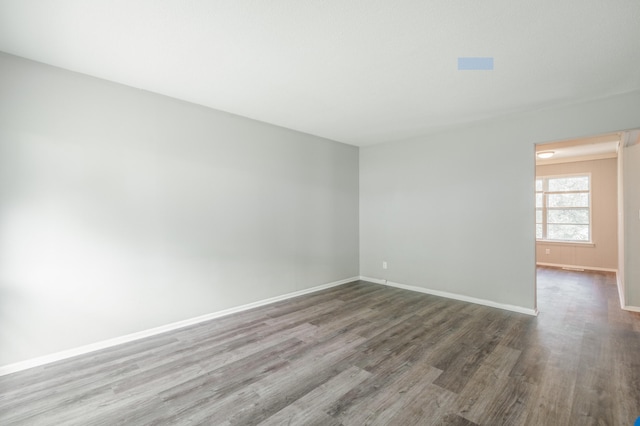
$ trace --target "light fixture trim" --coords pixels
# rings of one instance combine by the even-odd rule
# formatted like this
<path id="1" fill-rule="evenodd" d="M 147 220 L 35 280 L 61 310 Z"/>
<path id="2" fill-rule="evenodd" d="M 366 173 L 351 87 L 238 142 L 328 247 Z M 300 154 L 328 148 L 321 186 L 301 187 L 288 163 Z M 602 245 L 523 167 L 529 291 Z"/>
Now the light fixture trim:
<path id="1" fill-rule="evenodd" d="M 541 159 L 547 159 L 552 157 L 555 153 L 554 151 L 544 151 L 537 153 L 537 157 Z"/>

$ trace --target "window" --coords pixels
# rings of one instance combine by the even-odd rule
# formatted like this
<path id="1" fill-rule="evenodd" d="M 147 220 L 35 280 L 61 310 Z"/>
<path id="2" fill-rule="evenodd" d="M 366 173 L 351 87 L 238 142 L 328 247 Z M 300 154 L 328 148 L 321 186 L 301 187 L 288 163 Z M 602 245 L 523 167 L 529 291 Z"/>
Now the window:
<path id="1" fill-rule="evenodd" d="M 590 220 L 591 216 L 590 207 L 590 174 L 562 176 L 545 176 L 536 178 L 536 239 L 543 240 L 589 242 L 591 238 Z"/>

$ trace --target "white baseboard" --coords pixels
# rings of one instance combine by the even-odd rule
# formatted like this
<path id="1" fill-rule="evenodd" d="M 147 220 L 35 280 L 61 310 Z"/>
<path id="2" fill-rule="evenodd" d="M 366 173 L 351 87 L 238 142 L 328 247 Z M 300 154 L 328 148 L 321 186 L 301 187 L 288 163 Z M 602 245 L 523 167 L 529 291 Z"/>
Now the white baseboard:
<path id="1" fill-rule="evenodd" d="M 397 283 L 386 280 L 362 276 L 360 276 L 360 280 L 366 281 L 403 289 L 447 298 L 501 309 L 525 314 L 535 316 L 539 315 L 537 309 L 531 309 L 513 305 L 498 303 L 493 301 L 447 292 Z"/>
<path id="2" fill-rule="evenodd" d="M 288 299 L 315 292 L 359 280 L 358 276 L 353 277 L 278 296 L 258 301 L 232 308 L 188 319 L 106 340 L 63 351 L 3 366 L 0 367 L 0 376 L 9 374 L 31 368 L 48 364 L 65 359 L 84 354 L 119 345 L 125 343 L 163 333 L 210 320 Z"/>
<path id="3" fill-rule="evenodd" d="M 560 264 L 552 263 L 536 262 L 536 266 L 547 266 L 551 267 L 564 268 L 579 269 L 595 271 L 612 272 L 617 272 L 617 269 L 586 266 L 576 265 Z"/>
<path id="4" fill-rule="evenodd" d="M 360 276 L 359 278 L 360 280 L 374 283 L 378 284 L 387 285 L 387 280 L 374 278 L 370 277 Z"/>
<path id="5" fill-rule="evenodd" d="M 633 312 L 640 312 L 640 307 L 628 305 L 626 305 L 624 290 L 624 286 L 619 272 L 616 272 L 616 281 L 618 290 L 621 309 Z"/>

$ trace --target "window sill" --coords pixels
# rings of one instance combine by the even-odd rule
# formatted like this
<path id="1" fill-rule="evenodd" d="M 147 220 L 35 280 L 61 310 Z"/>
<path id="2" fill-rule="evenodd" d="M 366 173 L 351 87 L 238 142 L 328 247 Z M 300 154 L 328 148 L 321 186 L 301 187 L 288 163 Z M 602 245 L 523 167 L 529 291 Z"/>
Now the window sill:
<path id="1" fill-rule="evenodd" d="M 595 243 L 589 241 L 583 242 L 566 241 L 550 240 L 542 240 L 538 239 L 537 241 L 536 239 L 536 244 L 555 245 L 573 246 L 588 247 L 595 247 Z"/>

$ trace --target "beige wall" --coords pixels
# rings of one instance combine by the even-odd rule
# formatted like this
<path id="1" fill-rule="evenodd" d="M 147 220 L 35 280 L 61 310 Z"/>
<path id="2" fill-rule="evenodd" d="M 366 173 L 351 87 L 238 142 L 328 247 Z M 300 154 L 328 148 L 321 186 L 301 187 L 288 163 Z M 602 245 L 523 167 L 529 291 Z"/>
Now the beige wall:
<path id="1" fill-rule="evenodd" d="M 592 241 L 595 246 L 584 246 L 567 243 L 536 243 L 537 263 L 567 265 L 616 270 L 618 262 L 617 255 L 618 251 L 617 240 L 617 159 L 609 159 L 536 166 L 536 176 L 571 174 L 587 172 L 591 173 L 592 195 Z M 550 254 L 546 254 L 545 249 L 550 249 Z"/>

